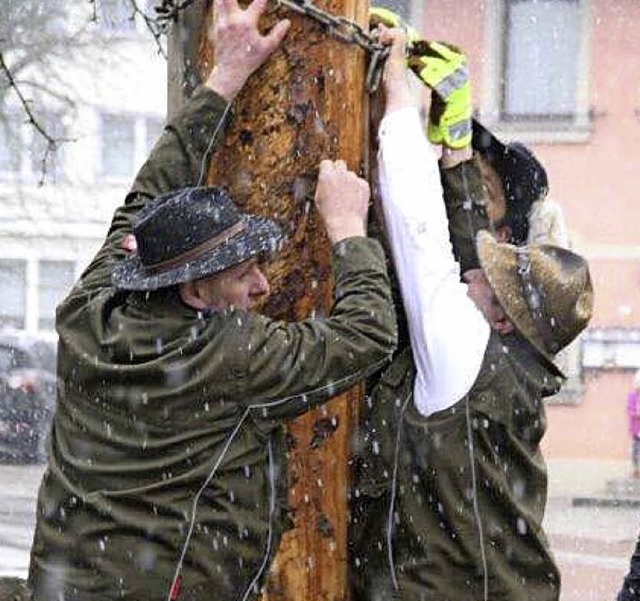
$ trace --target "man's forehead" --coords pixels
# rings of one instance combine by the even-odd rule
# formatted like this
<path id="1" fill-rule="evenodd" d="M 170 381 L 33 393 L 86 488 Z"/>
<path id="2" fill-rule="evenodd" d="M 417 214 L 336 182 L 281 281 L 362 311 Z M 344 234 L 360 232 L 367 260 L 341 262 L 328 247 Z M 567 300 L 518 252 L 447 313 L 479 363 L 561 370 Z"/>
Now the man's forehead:
<path id="1" fill-rule="evenodd" d="M 230 267 L 220 273 L 234 274 L 243 272 L 250 268 L 259 264 L 259 261 L 257 257 L 253 257 Z"/>

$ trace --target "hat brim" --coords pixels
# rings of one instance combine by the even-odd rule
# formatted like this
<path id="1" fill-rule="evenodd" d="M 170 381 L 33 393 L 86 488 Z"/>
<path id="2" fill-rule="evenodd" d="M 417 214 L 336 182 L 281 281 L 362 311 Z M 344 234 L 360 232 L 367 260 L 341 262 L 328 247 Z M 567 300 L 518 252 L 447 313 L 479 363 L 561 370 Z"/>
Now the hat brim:
<path id="1" fill-rule="evenodd" d="M 473 118 L 472 123 L 472 148 L 484 155 L 491 161 L 501 161 L 507 151 L 507 146 L 503 143 L 477 120 Z"/>
<path id="2" fill-rule="evenodd" d="M 474 119 L 472 123 L 472 147 L 491 162 L 503 183 L 503 187 L 507 201 L 515 211 L 524 209 L 527 213 L 532 203 L 546 195 L 548 190 L 548 181 L 545 169 L 532 152 L 519 142 L 504 144 L 478 121 Z"/>
<path id="3" fill-rule="evenodd" d="M 534 348 L 543 359 L 553 373 L 562 378 L 566 379 L 565 375 L 556 364 L 554 358 L 545 348 L 541 337 L 537 332 L 534 321 L 523 297 L 522 286 L 517 274 L 518 272 L 516 247 L 510 244 L 500 243 L 488 232 L 483 230 L 477 233 L 477 252 L 481 266 L 501 306 L 516 329 Z"/>
<path id="4" fill-rule="evenodd" d="M 531 160 L 520 151 L 518 147 L 505 144 L 474 118 L 472 125 L 472 147 L 489 161 L 493 166 L 501 180 L 507 201 L 514 209 L 518 208 L 513 197 L 509 192 L 512 187 L 512 182 L 521 181 L 531 169 Z M 527 196 L 525 205 L 529 208 L 534 199 Z"/>
<path id="5" fill-rule="evenodd" d="M 277 248 L 282 239 L 282 232 L 278 225 L 270 219 L 253 215 L 244 215 L 245 229 L 230 237 L 212 250 L 197 259 L 187 262 L 180 266 L 162 273 L 150 273 L 141 262 L 139 254 L 135 251 L 121 262 L 113 272 L 112 282 L 118 289 L 129 290 L 154 290 L 211 276 L 259 255 L 271 255 Z"/>

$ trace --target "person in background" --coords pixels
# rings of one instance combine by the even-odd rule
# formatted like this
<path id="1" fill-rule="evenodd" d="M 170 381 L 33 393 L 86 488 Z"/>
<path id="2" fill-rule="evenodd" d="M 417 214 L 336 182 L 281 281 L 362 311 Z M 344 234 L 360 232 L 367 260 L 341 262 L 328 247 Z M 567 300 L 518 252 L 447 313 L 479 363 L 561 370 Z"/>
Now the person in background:
<path id="1" fill-rule="evenodd" d="M 633 470 L 632 473 L 633 478 L 640 478 L 640 370 L 637 370 L 634 375 L 632 388 L 627 395 L 627 407 L 628 429 L 631 444 L 630 449 L 631 462 Z"/>
<path id="2" fill-rule="evenodd" d="M 354 447 L 354 487 L 352 492 L 351 561 L 355 600 L 522 601 L 558 601 L 561 579 L 542 528 L 548 479 L 539 444 L 546 429 L 544 398 L 558 392 L 563 375 L 554 363 L 554 355 L 578 335 L 592 317 L 593 295 L 588 266 L 583 258 L 569 250 L 548 246 L 518 246 L 498 241 L 486 230 L 490 224 L 485 210 L 471 216 L 464 204 L 442 190 L 436 153 L 427 141 L 406 79 L 404 35 L 380 26 L 380 40 L 393 43 L 383 78 L 387 106 L 379 128 L 379 165 L 382 211 L 410 333 L 362 407 L 360 431 Z M 443 145 L 441 164 L 459 161 L 461 188 L 467 181 L 464 164 L 471 156 L 471 92 L 464 54 L 449 45 L 432 42 L 420 60 L 420 75 L 438 96 L 427 127 L 430 142 Z M 475 204 L 482 206 L 482 186 L 477 186 Z"/>

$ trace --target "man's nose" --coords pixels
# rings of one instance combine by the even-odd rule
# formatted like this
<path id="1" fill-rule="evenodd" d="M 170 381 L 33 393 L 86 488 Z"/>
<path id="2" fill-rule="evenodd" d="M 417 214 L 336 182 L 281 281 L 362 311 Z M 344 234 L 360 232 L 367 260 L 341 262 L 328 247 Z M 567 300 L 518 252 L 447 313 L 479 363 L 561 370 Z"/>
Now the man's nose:
<path id="1" fill-rule="evenodd" d="M 270 286 L 267 278 L 261 269 L 257 268 L 252 288 L 252 294 L 259 296 L 266 296 L 270 294 Z"/>

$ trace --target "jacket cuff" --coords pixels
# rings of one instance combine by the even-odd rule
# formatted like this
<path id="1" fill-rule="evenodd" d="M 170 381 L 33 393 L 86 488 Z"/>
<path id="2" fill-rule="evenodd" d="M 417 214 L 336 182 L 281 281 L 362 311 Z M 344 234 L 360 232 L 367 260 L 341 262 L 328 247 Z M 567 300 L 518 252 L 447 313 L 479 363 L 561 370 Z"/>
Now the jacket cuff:
<path id="1" fill-rule="evenodd" d="M 342 278 L 364 271 L 379 271 L 386 274 L 387 270 L 386 263 L 386 258 L 381 244 L 376 240 L 362 236 L 345 239 L 339 242 L 332 247 L 332 263 L 337 286 Z"/>

